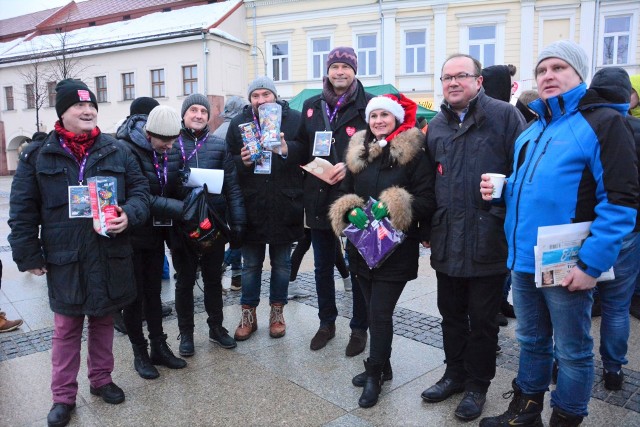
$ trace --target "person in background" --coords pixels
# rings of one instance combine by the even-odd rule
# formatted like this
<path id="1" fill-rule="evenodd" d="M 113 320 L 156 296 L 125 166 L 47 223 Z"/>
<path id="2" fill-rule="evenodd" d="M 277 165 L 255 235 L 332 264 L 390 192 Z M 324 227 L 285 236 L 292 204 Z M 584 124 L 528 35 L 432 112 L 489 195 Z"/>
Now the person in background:
<path id="1" fill-rule="evenodd" d="M 496 352 L 499 328 L 495 320 L 503 298 L 504 281 L 508 271 L 506 266 L 507 246 L 503 227 L 504 207 L 483 201 L 477 191 L 478 179 L 485 172 L 508 174 L 515 140 L 525 126 L 521 115 L 511 104 L 488 97 L 482 86 L 481 63 L 467 54 L 454 54 L 443 63 L 441 76 L 444 98 L 441 110 L 430 123 L 427 135 L 427 146 L 436 165 L 435 187 L 437 206 L 431 225 L 429 240 L 422 243 L 431 247 L 431 264 L 437 275 L 437 301 L 442 320 L 443 344 L 447 366 L 442 378 L 422 393 L 423 400 L 432 403 L 441 402 L 460 392 L 465 393 L 454 412 L 455 417 L 467 421 L 479 417 L 483 411 L 487 391 L 496 372 Z"/>
<path id="2" fill-rule="evenodd" d="M 304 148 L 305 154 L 301 164 L 307 164 L 315 158 L 314 151 L 316 132 L 331 132 L 331 141 L 328 159 L 334 166 L 329 183 L 307 172 L 304 179 L 304 195 L 305 223 L 311 230 L 314 259 L 316 289 L 318 297 L 318 314 L 320 326 L 310 343 L 310 349 L 316 351 L 324 348 L 335 335 L 335 322 L 338 312 L 335 299 L 334 265 L 335 261 L 335 237 L 327 216 L 330 205 L 337 199 L 339 184 L 346 174 L 344 156 L 350 139 L 356 132 L 367 128 L 365 113 L 366 105 L 373 95 L 366 93 L 361 82 L 356 78 L 357 70 L 357 57 L 353 48 L 341 46 L 333 49 L 327 57 L 326 66 L 327 76 L 323 78 L 323 86 L 322 93 L 306 100 L 303 105 L 302 116 L 296 139 Z M 350 326 L 352 331 L 345 353 L 348 358 L 364 352 L 366 346 L 368 326 L 366 304 L 361 290 L 356 280 L 352 278 L 353 305 Z"/>
<path id="3" fill-rule="evenodd" d="M 243 197 L 239 185 L 235 164 L 232 157 L 228 152 L 224 140 L 209 133 L 210 104 L 206 96 L 199 94 L 191 94 L 184 99 L 181 110 L 182 125 L 177 148 L 181 154 L 183 167 L 188 168 L 218 169 L 225 171 L 221 194 L 207 194 L 207 202 L 220 218 L 224 218 L 228 208 L 230 214 L 226 217 L 230 227 L 229 238 L 230 245 L 234 248 L 241 246 L 246 219 Z M 172 260 L 177 273 L 175 296 L 175 303 L 180 333 L 179 355 L 186 357 L 195 355 L 194 334 L 194 298 L 193 289 L 195 285 L 197 267 L 201 267 L 204 291 L 204 302 L 209 330 L 209 340 L 227 349 L 235 348 L 237 344 L 228 334 L 228 330 L 223 326 L 223 308 L 221 270 L 224 256 L 224 241 L 220 239 L 214 243 L 212 250 L 205 253 L 197 253 L 190 245 L 185 235 L 173 227 L 171 241 Z"/>
<path id="4" fill-rule="evenodd" d="M 148 181 L 150 189 L 150 216 L 144 225 L 131 231 L 131 240 L 134 251 L 133 261 L 137 288 L 137 296 L 135 302 L 124 308 L 123 317 L 134 354 L 134 367 L 141 377 L 147 379 L 156 379 L 160 374 L 154 365 L 162 365 L 172 369 L 186 368 L 187 362 L 175 356 L 166 342 L 167 336 L 163 331 L 161 293 L 165 242 L 169 237 L 169 227 L 173 227 L 173 222 L 181 219 L 184 204 L 181 179 L 179 172 L 181 160 L 179 151 L 171 148 L 180 133 L 181 119 L 177 111 L 167 106 L 156 106 L 149 115 L 137 114 L 131 115 L 118 130 L 117 138 L 130 147 Z M 143 332 L 142 315 L 144 310 L 151 350 L 149 356 L 148 345 Z"/>
<path id="5" fill-rule="evenodd" d="M 592 391 L 594 375 L 593 340 L 590 334 L 591 320 L 592 290 L 602 272 L 609 270 L 618 257 L 623 239 L 633 230 L 637 213 L 638 187 L 637 157 L 632 135 L 621 114 L 584 83 L 589 73 L 589 59 L 583 48 L 570 40 L 560 40 L 547 46 L 539 53 L 535 74 L 540 99 L 528 104 L 540 117 L 518 137 L 512 159 L 512 172 L 502 192 L 506 205 L 505 229 L 509 246 L 508 266 L 512 271 L 512 291 L 518 323 L 516 333 L 520 347 L 518 374 L 512 383 L 512 400 L 504 414 L 480 420 L 480 427 L 510 426 L 514 425 L 541 426 L 544 397 L 551 381 L 554 356 L 558 361 L 558 376 L 555 390 L 551 392 L 552 411 L 549 426 L 578 426 L 588 414 L 588 405 Z M 576 264 L 558 286 L 537 287 L 535 281 L 535 247 L 539 227 L 583 222 L 592 221 L 589 235 L 582 243 Z M 482 174 L 480 192 L 484 201 L 490 204 L 493 187 L 487 174 Z M 540 206 L 553 206 L 553 209 L 540 209 Z"/>
<path id="6" fill-rule="evenodd" d="M 94 93 L 81 81 L 66 78 L 56 85 L 55 109 L 59 119 L 47 139 L 29 144 L 20 157 L 11 188 L 9 215 L 10 234 L 8 238 L 18 269 L 39 276 L 46 274 L 50 307 L 54 314 L 54 327 L 51 352 L 52 366 L 51 388 L 53 396 L 53 405 L 47 417 L 48 426 L 65 426 L 69 421 L 76 402 L 84 319 L 88 318 L 87 335 L 89 391 L 111 405 L 125 401 L 125 392 L 113 382 L 111 374 L 114 368 L 112 313 L 131 303 L 136 297 L 135 283 L 129 230 L 144 223 L 149 215 L 149 196 L 148 183 L 131 151 L 112 136 L 102 133 L 97 125 L 98 105 Z M 70 204 L 86 206 L 89 195 L 87 179 L 98 176 L 110 176 L 116 179 L 117 216 L 107 223 L 109 238 L 94 231 L 93 218 L 79 209 L 70 209 Z M 73 187 L 75 197 L 70 196 L 69 186 Z"/>
<path id="7" fill-rule="evenodd" d="M 630 76 L 631 85 L 632 85 L 630 100 L 629 114 L 627 118 L 628 123 L 631 125 L 636 143 L 636 147 L 640 142 L 640 105 L 639 101 L 640 85 L 640 74 Z M 629 311 L 631 315 L 640 320 L 640 273 L 636 280 L 635 290 L 633 294 Z"/>
<path id="8" fill-rule="evenodd" d="M 368 218 L 362 209 L 370 197 L 376 200 L 372 209 L 376 221 L 388 217 L 393 227 L 405 233 L 405 240 L 377 267 L 371 270 L 356 247 L 348 241 L 349 269 L 361 287 L 367 306 L 371 337 L 369 358 L 364 361 L 365 371 L 352 379 L 353 385 L 364 388 L 358 403 L 363 409 L 373 406 L 377 403 L 383 381 L 392 379 L 392 370 L 390 360 L 393 335 L 393 312 L 407 281 L 415 279 L 418 271 L 419 243 L 418 222 L 428 222 L 435 208 L 434 184 L 435 178 L 433 163 L 424 149 L 424 136 L 416 126 L 416 116 L 417 104 L 401 94 L 373 97 L 365 108 L 369 128 L 358 132 L 351 138 L 346 155 L 347 174 L 340 186 L 341 197 L 332 204 L 329 215 L 334 232 L 339 237 L 350 222 L 360 229 L 365 229 Z"/>
<path id="9" fill-rule="evenodd" d="M 526 90 L 521 93 L 516 103 L 516 108 L 520 111 L 524 118 L 527 123 L 530 123 L 538 118 L 537 114 L 529 108 L 529 104 L 539 98 L 538 92 L 534 90 Z"/>
<path id="10" fill-rule="evenodd" d="M 258 329 L 256 309 L 260 301 L 261 279 L 267 245 L 271 267 L 269 301 L 271 308 L 269 319 L 269 335 L 273 338 L 284 337 L 286 330 L 284 307 L 287 302 L 287 289 L 291 266 L 291 244 L 303 236 L 302 170 L 299 166 L 300 153 L 286 141 L 293 141 L 300 119 L 300 113 L 290 108 L 287 102 L 279 100 L 274 82 L 267 76 L 255 78 L 248 86 L 248 98 L 250 103 L 241 113 L 231 120 L 226 140 L 228 149 L 234 159 L 248 215 L 245 237 L 243 241 L 242 254 L 244 261 L 242 273 L 241 319 L 233 337 L 238 341 L 245 341 Z M 259 160 L 251 160 L 251 154 L 243 141 L 243 132 L 239 126 L 252 121 L 261 132 L 259 108 L 264 104 L 277 104 L 281 107 L 280 136 L 280 146 L 266 148 Z"/>
<path id="11" fill-rule="evenodd" d="M 241 248 L 231 249 L 230 247 L 225 250 L 224 261 L 222 267 L 222 273 L 230 266 L 231 268 L 231 278 L 230 291 L 241 291 L 242 281 L 242 261 Z M 213 135 L 226 140 L 227 134 L 231 120 L 239 114 L 247 104 L 246 100 L 238 96 L 230 96 L 225 105 L 224 110 L 221 115 L 224 119 L 223 123 L 214 131 Z"/>
<path id="12" fill-rule="evenodd" d="M 13 331 L 19 328 L 23 323 L 23 319 L 14 320 L 10 320 L 6 318 L 6 313 L 1 311 L 0 312 L 0 333 L 9 332 Z M 2 263 L 0 259 L 0 287 L 1 289 L 2 267 Z"/>

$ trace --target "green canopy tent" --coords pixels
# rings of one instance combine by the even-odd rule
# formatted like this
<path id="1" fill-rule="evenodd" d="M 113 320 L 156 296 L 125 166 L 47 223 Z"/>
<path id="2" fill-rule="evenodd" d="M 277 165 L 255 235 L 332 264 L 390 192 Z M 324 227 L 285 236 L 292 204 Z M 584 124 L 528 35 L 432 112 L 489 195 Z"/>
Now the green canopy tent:
<path id="1" fill-rule="evenodd" d="M 303 106 L 304 101 L 311 97 L 321 93 L 321 89 L 305 89 L 288 101 L 290 106 L 290 107 L 298 111 L 301 111 Z M 399 92 L 392 84 L 386 84 L 384 85 L 378 85 L 365 87 L 366 91 L 374 95 L 392 94 L 396 94 Z M 425 118 L 429 122 L 438 113 L 422 106 L 418 105 L 417 116 L 418 120 Z"/>

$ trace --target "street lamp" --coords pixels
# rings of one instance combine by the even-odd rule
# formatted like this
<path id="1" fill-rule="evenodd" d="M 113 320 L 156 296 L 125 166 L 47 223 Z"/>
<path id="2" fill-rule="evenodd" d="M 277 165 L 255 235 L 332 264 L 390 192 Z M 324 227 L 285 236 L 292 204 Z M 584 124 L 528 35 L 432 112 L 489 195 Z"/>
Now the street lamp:
<path id="1" fill-rule="evenodd" d="M 250 56 L 254 57 L 255 74 L 257 75 L 258 74 L 257 53 L 259 51 L 262 57 L 264 65 L 264 75 L 267 76 L 267 63 L 266 58 L 263 51 L 259 47 L 255 45 L 250 45 L 252 46 L 252 50 L 251 51 Z"/>

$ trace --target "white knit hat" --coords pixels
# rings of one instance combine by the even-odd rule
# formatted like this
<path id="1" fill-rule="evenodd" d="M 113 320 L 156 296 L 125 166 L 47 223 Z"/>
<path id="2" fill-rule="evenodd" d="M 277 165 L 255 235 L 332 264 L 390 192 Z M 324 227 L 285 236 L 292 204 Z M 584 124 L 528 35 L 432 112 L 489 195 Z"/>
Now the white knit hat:
<path id="1" fill-rule="evenodd" d="M 180 134 L 181 128 L 181 119 L 178 112 L 170 106 L 159 105 L 150 111 L 145 127 L 146 131 L 162 137 L 176 137 Z"/>
<path id="2" fill-rule="evenodd" d="M 403 108 L 397 101 L 393 95 L 381 95 L 375 97 L 370 100 L 366 108 L 365 115 L 365 119 L 368 124 L 369 122 L 369 118 L 372 111 L 381 109 L 388 111 L 394 115 L 398 122 L 398 124 L 404 123 L 405 112 Z"/>
<path id="3" fill-rule="evenodd" d="M 570 40 L 559 40 L 545 47 L 539 54 L 535 70 L 543 60 L 554 57 L 561 59 L 568 63 L 576 72 L 578 74 L 582 81 L 585 81 L 589 73 L 589 61 L 586 52 L 581 46 Z"/>

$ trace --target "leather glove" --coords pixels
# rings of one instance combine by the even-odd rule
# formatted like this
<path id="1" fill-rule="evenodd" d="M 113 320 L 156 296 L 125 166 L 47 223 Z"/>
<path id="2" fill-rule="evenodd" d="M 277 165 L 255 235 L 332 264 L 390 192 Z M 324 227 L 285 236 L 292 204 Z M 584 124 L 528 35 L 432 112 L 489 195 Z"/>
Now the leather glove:
<path id="1" fill-rule="evenodd" d="M 365 213 L 360 207 L 356 207 L 350 211 L 347 217 L 349 222 L 354 225 L 361 230 L 365 229 L 369 225 L 369 221 L 368 217 Z"/>
<path id="2" fill-rule="evenodd" d="M 373 214 L 375 219 L 379 221 L 380 220 L 388 216 L 389 214 L 388 209 L 385 203 L 381 201 L 377 201 L 377 202 L 373 204 L 371 210 Z"/>
<path id="3" fill-rule="evenodd" d="M 242 246 L 243 242 L 244 230 L 240 227 L 234 227 L 230 229 L 229 236 L 229 240 L 230 248 L 233 249 L 240 249 Z"/>

